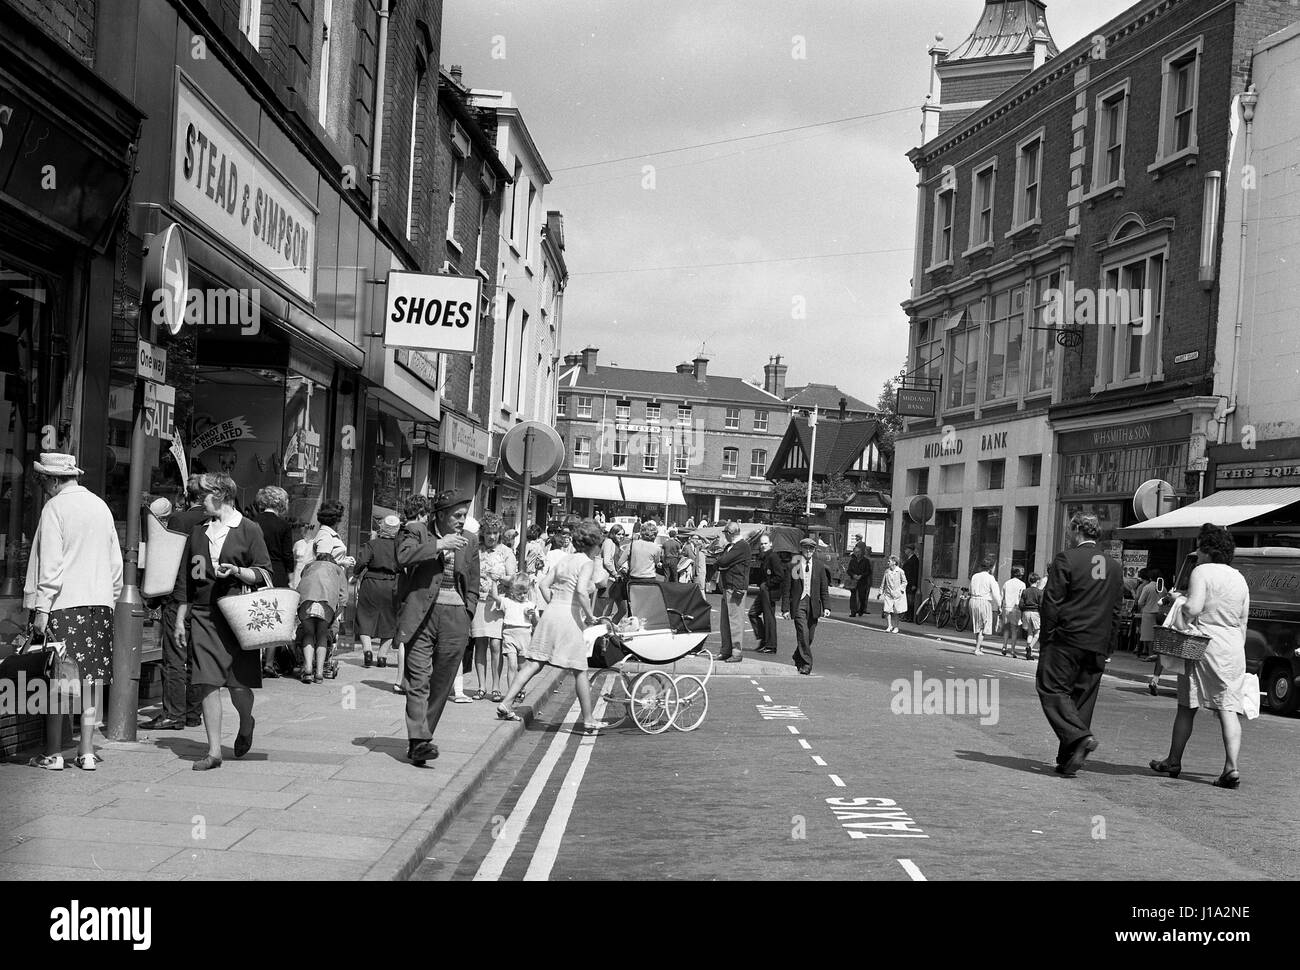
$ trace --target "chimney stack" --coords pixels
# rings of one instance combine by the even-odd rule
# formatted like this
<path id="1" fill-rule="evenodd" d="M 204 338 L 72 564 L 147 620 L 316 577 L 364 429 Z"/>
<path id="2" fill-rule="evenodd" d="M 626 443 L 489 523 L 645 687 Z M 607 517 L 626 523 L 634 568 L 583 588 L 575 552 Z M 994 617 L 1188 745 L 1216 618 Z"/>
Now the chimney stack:
<path id="1" fill-rule="evenodd" d="M 686 362 L 683 362 L 676 365 L 676 374 L 693 374 L 694 370 L 694 365 L 690 361 Z"/>
<path id="2" fill-rule="evenodd" d="M 847 397 L 842 396 L 839 401 L 839 420 L 842 422 L 846 420 L 847 412 Z"/>
<path id="3" fill-rule="evenodd" d="M 586 347 L 581 353 L 582 366 L 585 373 L 590 374 L 596 373 L 597 369 L 597 359 L 598 349 L 593 347 Z"/>
<path id="4" fill-rule="evenodd" d="M 461 65 L 451 65 L 449 72 L 451 78 L 455 81 L 457 85 L 462 85 L 463 71 Z"/>
<path id="5" fill-rule="evenodd" d="M 582 361 L 582 355 L 578 354 L 569 354 L 564 357 L 564 364 L 569 367 L 581 365 Z"/>
<path id="6" fill-rule="evenodd" d="M 696 356 L 693 361 L 694 372 L 697 382 L 703 383 L 707 381 L 707 372 L 708 358 L 704 356 Z"/>
<path id="7" fill-rule="evenodd" d="M 785 399 L 785 388 L 787 365 L 781 364 L 782 358 L 780 354 L 770 358 L 768 363 L 764 368 L 764 390 L 783 400 Z"/>

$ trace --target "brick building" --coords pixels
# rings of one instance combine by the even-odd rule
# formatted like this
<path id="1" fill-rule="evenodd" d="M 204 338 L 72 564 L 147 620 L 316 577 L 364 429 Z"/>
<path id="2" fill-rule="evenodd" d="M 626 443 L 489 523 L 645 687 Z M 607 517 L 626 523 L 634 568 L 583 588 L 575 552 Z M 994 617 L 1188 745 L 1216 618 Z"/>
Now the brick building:
<path id="1" fill-rule="evenodd" d="M 1005 25 L 1004 34 L 974 36 L 962 47 L 966 75 L 1014 51 L 1027 71 L 981 105 L 968 102 L 940 133 L 945 88 L 924 110 L 932 138 L 909 154 L 919 176 L 916 264 L 909 312 L 912 368 L 938 390 L 934 418 L 911 418 L 896 444 L 895 493 L 904 498 L 929 492 L 938 508 L 924 570 L 942 578 L 962 578 L 983 554 L 995 555 L 1004 574 L 1012 563 L 1042 570 L 1073 510 L 1098 513 L 1109 541 L 1134 520 L 1132 496 L 1143 480 L 1164 479 L 1184 502 L 1195 498 L 1215 407 L 1212 352 L 1218 315 L 1217 278 L 1222 227 L 1221 173 L 1226 164 L 1231 99 L 1244 88 L 1251 46 L 1295 17 L 1293 9 L 1267 0 L 1144 0 L 1062 52 L 1054 53 L 1043 4 L 1030 0 L 988 1 L 978 27 Z M 1146 553 L 1167 568 L 1178 555 L 1172 543 L 1154 543 Z M 905 537 L 920 534 L 902 515 L 906 501 L 896 503 L 896 523 Z M 943 76 L 947 52 L 934 48 L 936 81 Z"/>
<path id="2" fill-rule="evenodd" d="M 790 406 L 776 395 L 740 379 L 709 374 L 707 357 L 680 364 L 671 373 L 597 364 L 598 349 L 588 347 L 580 354 L 566 356 L 560 379 L 556 426 L 567 445 L 567 458 L 560 476 L 561 498 L 568 509 L 588 516 L 599 509 L 609 518 L 621 515 L 662 520 L 667 499 L 670 522 L 766 519 L 770 511 L 772 485 L 766 479 L 767 469 L 790 419 Z"/>

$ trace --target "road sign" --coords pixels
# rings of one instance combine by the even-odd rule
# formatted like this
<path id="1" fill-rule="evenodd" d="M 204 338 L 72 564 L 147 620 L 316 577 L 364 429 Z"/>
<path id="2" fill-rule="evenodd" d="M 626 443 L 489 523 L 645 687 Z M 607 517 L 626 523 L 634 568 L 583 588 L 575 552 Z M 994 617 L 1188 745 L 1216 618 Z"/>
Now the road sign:
<path id="1" fill-rule="evenodd" d="M 913 522 L 923 525 L 929 523 L 935 512 L 935 507 L 932 499 L 927 496 L 921 495 L 912 498 L 908 507 L 908 515 Z"/>
<path id="2" fill-rule="evenodd" d="M 531 477 L 531 484 L 541 484 L 553 478 L 563 464 L 565 455 L 564 443 L 554 428 L 541 422 L 527 421 L 513 427 L 503 437 L 500 449 L 501 462 L 510 474 L 517 479 L 523 479 L 525 475 Z M 533 431 L 530 449 L 526 449 L 528 430 Z"/>
<path id="3" fill-rule="evenodd" d="M 1143 483 L 1136 491 L 1133 502 L 1135 516 L 1140 523 L 1146 521 L 1173 509 L 1177 502 L 1177 496 L 1172 485 L 1162 480 L 1150 480 Z"/>
<path id="4" fill-rule="evenodd" d="M 157 300 L 162 309 L 162 320 L 173 335 L 180 331 L 188 294 L 188 262 L 182 228 L 173 222 L 163 230 L 149 238 L 143 264 L 144 291 L 147 301 Z"/>
<path id="5" fill-rule="evenodd" d="M 167 355 L 165 350 L 153 346 L 141 338 L 137 343 L 136 375 L 150 381 L 164 383 L 166 379 L 166 371 Z"/>

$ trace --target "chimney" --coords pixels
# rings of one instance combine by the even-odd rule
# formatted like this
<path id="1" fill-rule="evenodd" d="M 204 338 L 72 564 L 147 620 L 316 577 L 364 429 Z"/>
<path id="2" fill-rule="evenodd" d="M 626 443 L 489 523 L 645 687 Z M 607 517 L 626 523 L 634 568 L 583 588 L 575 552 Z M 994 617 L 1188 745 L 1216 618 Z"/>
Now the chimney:
<path id="1" fill-rule="evenodd" d="M 786 396 L 785 386 L 786 382 L 787 365 L 782 364 L 782 355 L 776 355 L 765 369 L 765 381 L 764 390 L 783 400 Z M 768 372 L 770 367 L 770 385 L 769 387 Z"/>
<path id="2" fill-rule="evenodd" d="M 842 396 L 839 401 L 839 420 L 842 422 L 846 420 L 847 412 L 847 397 Z"/>
<path id="3" fill-rule="evenodd" d="M 450 67 L 449 73 L 452 79 L 458 85 L 462 85 L 463 71 L 461 65 L 455 65 L 455 64 Z"/>
<path id="4" fill-rule="evenodd" d="M 708 358 L 704 356 L 696 356 L 693 361 L 693 366 L 695 377 L 698 382 L 703 383 L 707 381 L 707 370 Z"/>
<path id="5" fill-rule="evenodd" d="M 690 361 L 686 362 L 683 362 L 676 365 L 676 374 L 693 374 L 694 370 L 694 365 Z"/>
<path id="6" fill-rule="evenodd" d="M 596 373 L 597 369 L 597 360 L 598 348 L 590 347 L 586 347 L 581 353 L 582 366 L 585 373 L 590 374 Z"/>

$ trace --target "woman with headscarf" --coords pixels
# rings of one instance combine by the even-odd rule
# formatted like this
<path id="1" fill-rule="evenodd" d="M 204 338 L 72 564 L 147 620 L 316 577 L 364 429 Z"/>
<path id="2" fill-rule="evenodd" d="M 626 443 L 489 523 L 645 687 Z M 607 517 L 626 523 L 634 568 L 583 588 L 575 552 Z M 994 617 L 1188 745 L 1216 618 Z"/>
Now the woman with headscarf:
<path id="1" fill-rule="evenodd" d="M 396 630 L 398 565 L 396 559 L 396 537 L 401 524 L 397 515 L 388 515 L 382 521 L 375 537 L 362 545 L 356 558 L 359 577 L 357 600 L 357 628 L 363 651 L 363 666 L 369 668 L 376 660 L 372 647 L 372 639 L 380 639 L 378 667 L 387 667 L 388 655 Z"/>

